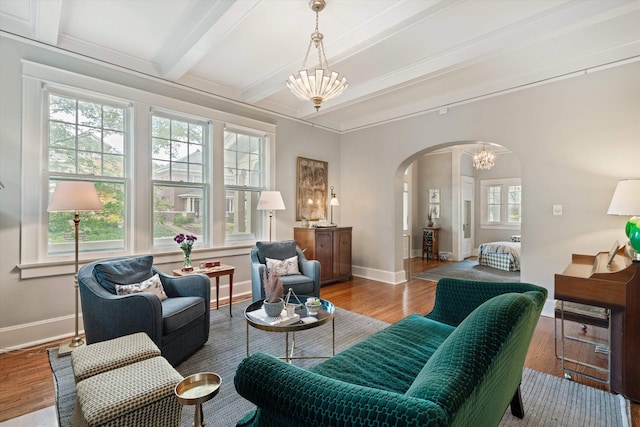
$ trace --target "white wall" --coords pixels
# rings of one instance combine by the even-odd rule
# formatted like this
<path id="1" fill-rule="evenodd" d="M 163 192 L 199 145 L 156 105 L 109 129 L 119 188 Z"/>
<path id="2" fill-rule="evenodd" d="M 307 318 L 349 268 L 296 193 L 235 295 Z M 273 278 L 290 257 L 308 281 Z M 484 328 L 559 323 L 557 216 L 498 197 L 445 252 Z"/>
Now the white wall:
<path id="1" fill-rule="evenodd" d="M 292 238 L 295 219 L 296 157 L 301 156 L 329 162 L 329 184 L 340 190 L 340 179 L 339 135 L 307 124 L 273 115 L 263 111 L 224 101 L 208 94 L 182 88 L 49 48 L 21 41 L 0 34 L 0 95 L 0 179 L 6 187 L 0 190 L 0 260 L 0 350 L 7 348 L 48 341 L 53 338 L 72 335 L 74 328 L 74 299 L 73 274 L 24 280 L 20 280 L 20 237 L 21 197 L 24 192 L 39 190 L 21 188 L 22 144 L 31 142 L 22 140 L 22 59 L 27 60 L 182 100 L 276 125 L 276 189 L 282 192 L 286 210 L 276 212 L 274 219 L 274 240 Z M 234 277 L 234 294 L 250 292 L 249 250 L 251 245 L 233 249 L 221 249 L 193 254 L 204 259 L 218 259 L 237 268 Z M 155 254 L 156 263 L 162 271 L 168 272 L 180 266 L 181 254 L 177 249 L 175 253 Z M 222 279 L 221 297 L 228 296 L 227 279 Z M 333 212 L 339 222 L 341 212 L 339 208 Z M 70 262 L 67 271 L 74 271 Z"/>
<path id="2" fill-rule="evenodd" d="M 522 280 L 545 286 L 553 297 L 553 274 L 562 272 L 569 263 L 572 253 L 595 253 L 608 250 L 615 238 L 625 242 L 624 229 L 626 218 L 606 215 L 608 205 L 618 179 L 640 177 L 638 153 L 640 136 L 640 62 L 626 65 L 450 108 L 447 115 L 432 113 L 342 135 L 341 148 L 342 168 L 341 172 L 342 198 L 350 202 L 341 207 L 342 223 L 354 223 L 354 272 L 402 280 L 401 221 L 401 189 L 398 174 L 425 150 L 456 141 L 491 141 L 510 149 L 521 162 L 524 193 L 522 238 L 528 243 L 523 245 Z M 564 216 L 552 216 L 552 204 L 563 204 Z"/>

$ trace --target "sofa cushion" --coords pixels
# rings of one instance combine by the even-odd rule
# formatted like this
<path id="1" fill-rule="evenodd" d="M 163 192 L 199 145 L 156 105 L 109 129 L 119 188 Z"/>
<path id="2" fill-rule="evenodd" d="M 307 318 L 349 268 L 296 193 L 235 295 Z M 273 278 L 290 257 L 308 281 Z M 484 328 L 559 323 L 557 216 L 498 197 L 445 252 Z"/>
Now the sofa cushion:
<path id="1" fill-rule="evenodd" d="M 432 320 L 418 314 L 413 314 L 373 335 L 344 351 L 310 369 L 315 373 L 350 383 L 400 393 L 406 393 L 423 366 L 446 338 L 453 332 L 455 328 Z"/>
<path id="2" fill-rule="evenodd" d="M 174 297 L 162 301 L 163 325 L 163 335 L 167 335 L 197 319 L 205 314 L 205 303 L 203 298 L 199 297 Z"/>
<path id="3" fill-rule="evenodd" d="M 295 240 L 283 240 L 285 241 L 265 242 L 260 241 L 256 243 L 258 259 L 262 264 L 266 264 L 266 258 L 282 260 L 296 256 L 296 244 Z"/>
<path id="4" fill-rule="evenodd" d="M 293 288 L 295 293 L 300 296 L 305 295 L 309 296 L 313 295 L 314 289 L 314 283 L 312 279 L 303 275 L 300 274 L 296 275 L 291 275 L 279 277 L 282 279 L 284 292 L 286 294 L 289 288 Z"/>
<path id="5" fill-rule="evenodd" d="M 101 262 L 95 265 L 94 272 L 96 279 L 101 286 L 112 294 L 116 294 L 115 284 L 120 284 L 137 283 L 142 282 L 152 277 L 153 273 L 152 267 L 153 263 L 153 256 L 144 256 L 142 257 L 118 259 Z"/>

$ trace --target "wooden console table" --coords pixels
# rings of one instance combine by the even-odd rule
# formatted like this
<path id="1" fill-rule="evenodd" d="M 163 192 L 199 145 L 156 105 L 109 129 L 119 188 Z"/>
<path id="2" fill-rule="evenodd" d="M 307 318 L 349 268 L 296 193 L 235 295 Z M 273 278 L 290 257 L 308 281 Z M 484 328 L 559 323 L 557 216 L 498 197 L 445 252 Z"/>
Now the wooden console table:
<path id="1" fill-rule="evenodd" d="M 173 270 L 173 276 L 185 276 L 191 274 L 198 273 L 207 275 L 210 278 L 216 278 L 216 309 L 219 309 L 219 282 L 221 276 L 229 276 L 229 313 L 232 318 L 232 306 L 233 284 L 233 278 L 235 267 L 233 266 L 223 264 L 219 266 L 203 269 L 195 268 L 191 271 L 183 271 L 180 269 Z"/>
<path id="2" fill-rule="evenodd" d="M 603 251 L 594 256 L 573 254 L 572 261 L 562 274 L 555 274 L 555 299 L 611 309 L 610 326 L 610 383 L 611 391 L 619 393 L 636 402 L 640 402 L 640 369 L 638 369 L 638 355 L 640 351 L 640 283 L 640 263 L 632 261 L 623 248 L 617 252 L 611 265 L 607 267 L 608 253 Z"/>

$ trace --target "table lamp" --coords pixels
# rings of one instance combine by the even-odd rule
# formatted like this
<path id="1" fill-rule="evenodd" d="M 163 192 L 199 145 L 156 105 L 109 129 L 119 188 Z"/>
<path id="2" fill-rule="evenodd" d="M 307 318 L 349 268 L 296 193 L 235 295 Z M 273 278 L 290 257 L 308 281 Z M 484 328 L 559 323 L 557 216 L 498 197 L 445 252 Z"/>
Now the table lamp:
<path id="1" fill-rule="evenodd" d="M 79 212 L 84 211 L 98 211 L 104 209 L 94 184 L 90 182 L 74 181 L 62 181 L 57 183 L 48 206 L 48 212 L 74 212 L 75 236 L 75 274 L 74 278 L 75 290 L 75 335 L 70 343 L 64 343 L 60 345 L 58 355 L 68 354 L 85 343 L 79 335 L 79 300 L 78 279 L 79 229 L 80 217 Z"/>
<path id="2" fill-rule="evenodd" d="M 625 232 L 630 242 L 632 249 L 631 258 L 635 261 L 640 261 L 640 215 L 640 186 L 640 179 L 623 180 L 618 182 L 607 213 L 614 215 L 621 215 L 632 216 L 625 226 Z"/>
<path id="3" fill-rule="evenodd" d="M 257 210 L 269 210 L 269 242 L 272 238 L 272 219 L 274 210 L 284 210 L 285 206 L 280 191 L 262 191 L 257 206 Z"/>

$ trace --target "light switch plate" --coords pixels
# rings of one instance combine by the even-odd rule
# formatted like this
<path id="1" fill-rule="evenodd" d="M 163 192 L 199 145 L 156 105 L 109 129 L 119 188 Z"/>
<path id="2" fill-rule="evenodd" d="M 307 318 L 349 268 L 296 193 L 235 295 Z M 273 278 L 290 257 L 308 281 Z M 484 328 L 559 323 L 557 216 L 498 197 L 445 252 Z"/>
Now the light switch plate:
<path id="1" fill-rule="evenodd" d="M 563 206 L 559 204 L 555 204 L 557 205 L 553 205 L 552 211 L 554 216 L 561 216 L 563 213 Z"/>

